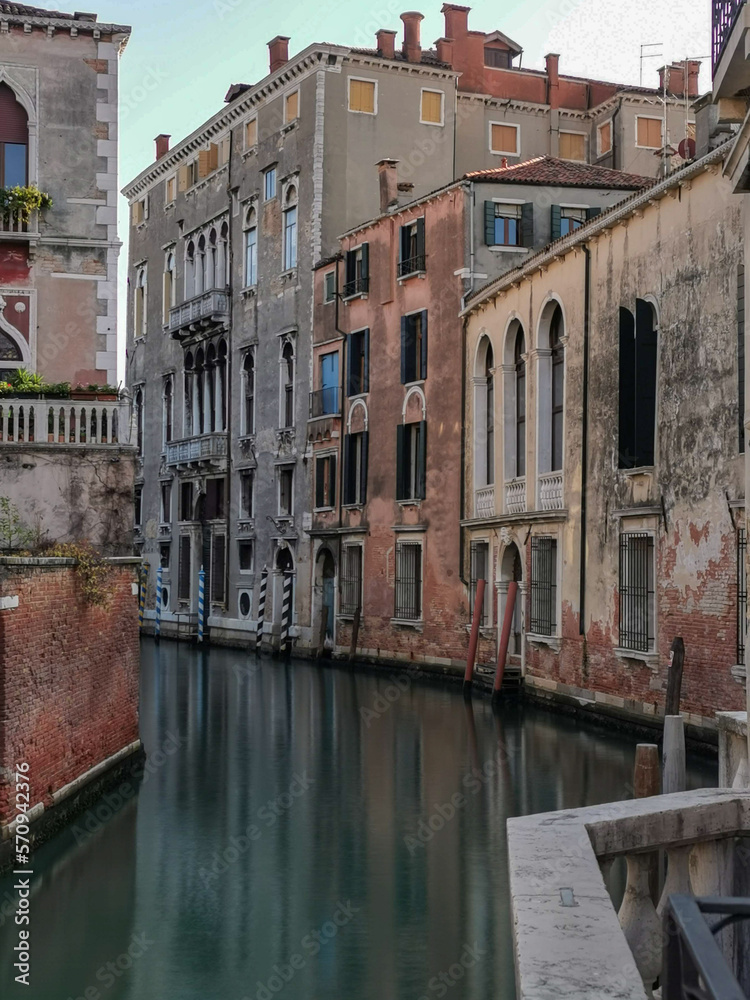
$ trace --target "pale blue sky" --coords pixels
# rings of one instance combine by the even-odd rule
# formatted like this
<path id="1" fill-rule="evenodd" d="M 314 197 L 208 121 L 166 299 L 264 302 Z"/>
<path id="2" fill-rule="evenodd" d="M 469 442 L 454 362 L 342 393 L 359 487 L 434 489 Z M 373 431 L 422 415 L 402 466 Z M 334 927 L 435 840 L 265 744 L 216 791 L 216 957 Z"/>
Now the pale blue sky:
<path id="1" fill-rule="evenodd" d="M 161 132 L 171 133 L 173 143 L 184 137 L 222 106 L 224 94 L 232 82 L 255 83 L 268 73 L 267 41 L 278 34 L 289 35 L 292 54 L 315 40 L 367 47 L 374 45 L 374 33 L 380 26 L 398 30 L 400 46 L 402 25 L 399 16 L 403 10 L 418 9 L 426 16 L 422 24 L 422 43 L 426 47 L 443 34 L 442 0 L 417 3 L 412 0 L 374 0 L 366 3 L 350 0 L 289 0 L 276 4 L 263 0 L 93 0 L 89 8 L 97 11 L 100 21 L 131 24 L 133 33 L 121 61 L 120 187 L 153 160 L 153 137 Z M 475 0 L 469 19 L 470 28 L 484 31 L 501 30 L 524 47 L 523 65 L 541 69 L 547 51 L 561 53 L 561 72 L 638 84 L 641 43 L 663 43 L 663 61 L 704 56 L 710 53 L 710 0 Z M 662 60 L 654 59 L 645 63 L 644 84 L 655 85 Z M 700 80 L 703 91 L 711 86 L 708 57 Z M 127 240 L 126 215 L 121 211 L 121 238 Z M 127 246 L 121 260 L 124 281 Z"/>

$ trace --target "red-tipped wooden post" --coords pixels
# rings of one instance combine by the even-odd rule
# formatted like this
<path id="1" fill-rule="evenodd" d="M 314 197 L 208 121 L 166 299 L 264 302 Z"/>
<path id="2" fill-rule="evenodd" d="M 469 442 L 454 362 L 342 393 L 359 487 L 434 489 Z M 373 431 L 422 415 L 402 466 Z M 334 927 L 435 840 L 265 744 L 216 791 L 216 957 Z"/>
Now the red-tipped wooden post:
<path id="1" fill-rule="evenodd" d="M 486 583 L 484 579 L 477 580 L 477 587 L 473 614 L 472 627 L 470 639 L 464 683 L 464 694 L 470 693 L 472 683 L 477 650 Z"/>
<path id="2" fill-rule="evenodd" d="M 515 607 L 518 585 L 517 581 L 511 581 L 508 586 L 503 626 L 501 637 L 493 695 L 493 699 L 497 698 L 500 694 L 507 657 L 509 643 Z"/>

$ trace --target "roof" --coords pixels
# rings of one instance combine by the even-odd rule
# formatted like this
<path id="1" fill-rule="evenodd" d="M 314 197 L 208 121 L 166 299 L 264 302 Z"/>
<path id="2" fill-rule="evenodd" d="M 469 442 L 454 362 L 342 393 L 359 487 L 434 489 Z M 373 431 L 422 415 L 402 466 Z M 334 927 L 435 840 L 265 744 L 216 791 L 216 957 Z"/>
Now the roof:
<path id="1" fill-rule="evenodd" d="M 27 23 L 35 23 L 48 24 L 54 22 L 65 22 L 65 26 L 74 26 L 80 31 L 96 31 L 108 33 L 130 33 L 130 27 L 122 25 L 99 23 L 95 13 L 90 13 L 77 11 L 73 13 L 12 2 L 8 0 L 0 0 L 0 20 Z"/>
<path id="2" fill-rule="evenodd" d="M 655 184 L 654 178 L 649 178 L 591 164 L 566 160 L 550 156 L 540 156 L 525 161 L 500 167 L 470 172 L 464 175 L 468 180 L 497 183 L 516 183 L 550 185 L 558 187 L 590 187 L 629 190 L 640 190 Z"/>

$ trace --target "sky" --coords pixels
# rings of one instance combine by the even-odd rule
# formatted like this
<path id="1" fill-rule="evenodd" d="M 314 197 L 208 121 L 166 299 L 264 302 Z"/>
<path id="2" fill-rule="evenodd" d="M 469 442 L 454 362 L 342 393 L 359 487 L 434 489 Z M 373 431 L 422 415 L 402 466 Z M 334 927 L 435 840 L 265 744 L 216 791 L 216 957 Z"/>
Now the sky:
<path id="1" fill-rule="evenodd" d="M 443 32 L 442 0 L 417 3 L 404 0 L 287 0 L 279 5 L 263 0 L 92 0 L 89 8 L 97 11 L 100 21 L 131 25 L 133 33 L 120 61 L 120 187 L 135 176 L 154 159 L 154 137 L 161 132 L 170 134 L 175 144 L 221 108 L 226 90 L 234 82 L 256 83 L 268 73 L 267 41 L 279 34 L 290 36 L 290 54 L 316 41 L 373 48 L 375 32 L 381 27 L 399 30 L 398 45 L 402 37 L 400 13 L 408 9 L 422 10 L 422 47 L 429 47 Z M 711 0 L 476 0 L 469 16 L 469 29 L 487 31 L 500 30 L 524 47 L 523 66 L 543 69 L 545 53 L 559 52 L 561 73 L 634 84 L 640 83 L 641 45 L 658 43 L 646 52 L 662 54 L 644 62 L 643 84 L 657 86 L 657 69 L 669 60 L 705 57 L 700 81 L 702 93 L 710 88 Z M 122 198 L 119 235 L 127 242 L 127 212 Z M 125 279 L 127 248 L 121 254 L 121 288 Z M 121 319 L 120 340 L 125 340 Z M 121 314 L 126 298 L 121 294 Z"/>

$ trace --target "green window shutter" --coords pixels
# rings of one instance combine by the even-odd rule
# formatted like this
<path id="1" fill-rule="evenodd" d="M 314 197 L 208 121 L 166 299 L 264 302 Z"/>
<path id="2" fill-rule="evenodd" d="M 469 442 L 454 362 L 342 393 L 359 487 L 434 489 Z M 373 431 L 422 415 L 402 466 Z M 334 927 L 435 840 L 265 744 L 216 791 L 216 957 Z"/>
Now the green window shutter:
<path id="1" fill-rule="evenodd" d="M 319 458 L 316 461 L 316 497 L 315 504 L 318 509 L 324 505 L 324 461 Z"/>
<path id="2" fill-rule="evenodd" d="M 329 506 L 335 507 L 336 503 L 336 455 L 331 455 L 329 462 L 329 487 L 328 496 Z"/>
<path id="3" fill-rule="evenodd" d="M 346 393 L 348 397 L 354 395 L 353 384 L 353 364 L 352 364 L 354 340 L 354 335 L 350 334 L 346 336 L 347 359 L 346 357 Z"/>
<path id="4" fill-rule="evenodd" d="M 353 486 L 354 480 L 354 473 L 353 450 L 354 439 L 353 435 L 349 434 L 344 437 L 344 446 L 343 450 L 344 458 L 344 467 L 343 504 L 353 504 L 355 495 Z"/>
<path id="5" fill-rule="evenodd" d="M 426 495 L 426 446 L 427 426 L 426 421 L 422 420 L 419 425 L 418 459 L 417 478 L 417 499 L 424 499 Z"/>
<path id="6" fill-rule="evenodd" d="M 363 334 L 363 341 L 364 361 L 363 369 L 364 373 L 364 384 L 360 390 L 364 393 L 369 393 L 369 355 L 370 331 L 368 327 Z"/>
<path id="7" fill-rule="evenodd" d="M 496 245 L 495 230 L 495 203 L 492 201 L 485 201 L 484 205 L 485 213 L 485 241 L 486 245 L 491 246 Z"/>
<path id="8" fill-rule="evenodd" d="M 598 216 L 602 213 L 602 208 L 598 206 L 587 208 L 586 212 L 587 220 L 590 220 Z"/>
<path id="9" fill-rule="evenodd" d="M 561 236 L 561 206 L 557 205 L 552 205 L 551 210 L 551 241 L 558 240 Z"/>
<path id="10" fill-rule="evenodd" d="M 408 328 L 407 317 L 403 316 L 401 318 L 401 384 L 407 384 L 407 350 Z"/>
<path id="11" fill-rule="evenodd" d="M 428 340 L 428 315 L 427 310 L 423 310 L 421 314 L 422 331 L 421 352 L 421 357 L 420 361 L 421 369 L 421 378 L 426 380 L 427 374 Z"/>
<path id="12" fill-rule="evenodd" d="M 406 428 L 404 424 L 399 424 L 397 427 L 397 459 L 396 482 L 396 500 L 410 499 L 406 496 L 407 488 L 405 471 L 406 435 Z"/>
<path id="13" fill-rule="evenodd" d="M 361 267 L 361 271 L 363 282 L 363 287 L 365 291 L 369 291 L 369 243 L 365 242 L 361 248 L 362 254 Z"/>
<path id="14" fill-rule="evenodd" d="M 522 237 L 521 246 L 531 248 L 534 246 L 534 207 L 533 203 L 527 203 L 522 206 L 521 235 Z"/>
<path id="15" fill-rule="evenodd" d="M 423 217 L 417 219 L 417 255 L 420 257 L 424 257 L 425 253 L 425 218 Z"/>
<path id="16" fill-rule="evenodd" d="M 369 432 L 365 430 L 362 434 L 361 461 L 360 476 L 360 497 L 361 503 L 365 503 L 367 499 L 367 485 L 368 463 L 368 444 Z"/>

